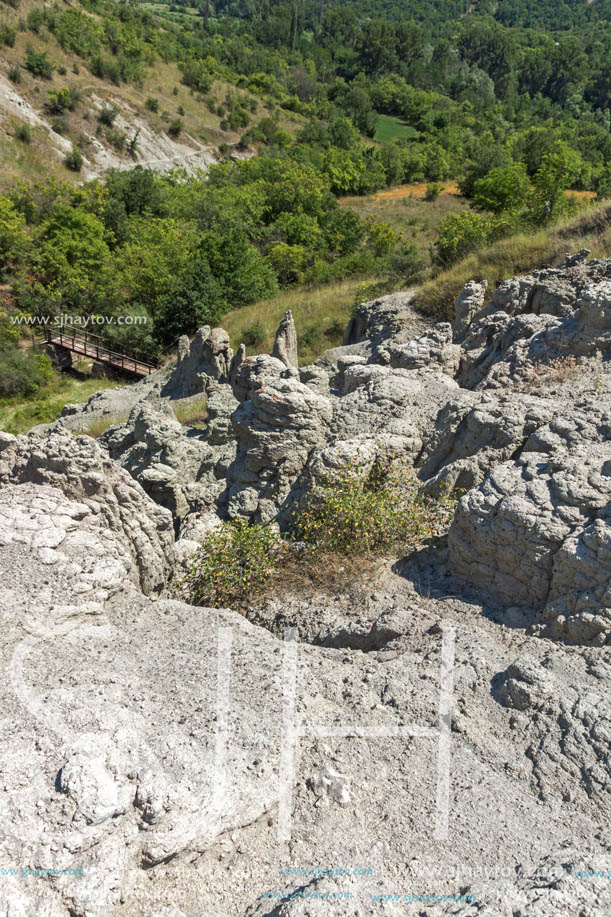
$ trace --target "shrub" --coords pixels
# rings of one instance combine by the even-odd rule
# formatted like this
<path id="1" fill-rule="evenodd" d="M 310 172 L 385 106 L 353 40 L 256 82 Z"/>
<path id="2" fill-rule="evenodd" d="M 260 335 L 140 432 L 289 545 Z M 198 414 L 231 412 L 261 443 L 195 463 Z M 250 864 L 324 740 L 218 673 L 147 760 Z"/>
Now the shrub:
<path id="1" fill-rule="evenodd" d="M 324 334 L 323 329 L 321 324 L 317 322 L 309 325 L 298 337 L 299 346 L 309 350 L 310 349 L 314 349 L 320 342 Z"/>
<path id="2" fill-rule="evenodd" d="M 105 137 L 108 143 L 112 146 L 119 152 L 123 152 L 126 144 L 126 137 L 121 131 L 114 129 L 107 129 L 105 132 Z"/>
<path id="3" fill-rule="evenodd" d="M 477 209 L 492 211 L 496 213 L 520 210 L 525 204 L 529 186 L 529 179 L 523 164 L 517 163 L 507 167 L 501 167 L 493 169 L 483 177 L 475 181 L 473 191 L 473 204 Z"/>
<path id="4" fill-rule="evenodd" d="M 420 279 L 425 265 L 416 244 L 402 239 L 394 248 L 386 260 L 386 273 L 389 281 L 400 283 L 413 283 Z"/>
<path id="5" fill-rule="evenodd" d="M 29 124 L 22 123 L 15 128 L 15 133 L 14 135 L 16 139 L 24 143 L 29 144 L 31 141 L 31 130 Z"/>
<path id="6" fill-rule="evenodd" d="M 108 60 L 97 54 L 92 57 L 90 65 L 90 69 L 93 75 L 101 79 L 109 80 L 116 85 L 120 85 L 121 81 L 121 69 L 119 64 L 113 60 Z"/>
<path id="7" fill-rule="evenodd" d="M 72 171 L 77 172 L 81 171 L 84 161 L 83 156 L 79 149 L 76 145 L 73 145 L 71 152 L 66 156 L 64 161 L 66 166 Z"/>
<path id="8" fill-rule="evenodd" d="M 242 520 L 237 522 L 227 523 L 209 535 L 194 556 L 188 574 L 181 583 L 195 604 L 216 607 L 231 607 L 242 602 L 264 586 L 274 569 L 277 550 L 277 537 L 270 527 L 262 525 L 252 525 Z"/>
<path id="9" fill-rule="evenodd" d="M 72 87 L 64 87 L 56 91 L 49 91 L 48 95 L 49 99 L 46 106 L 48 111 L 53 114 L 61 114 L 67 111 L 73 111 L 81 100 L 82 95 L 79 89 Z"/>
<path id="10" fill-rule="evenodd" d="M 184 127 L 183 121 L 179 118 L 177 118 L 172 121 L 168 127 L 168 134 L 173 137 L 178 137 L 181 133 Z"/>
<path id="11" fill-rule="evenodd" d="M 53 71 L 53 66 L 47 57 L 45 52 L 37 52 L 30 47 L 26 51 L 25 65 L 27 70 L 35 76 L 45 79 L 51 79 Z"/>
<path id="12" fill-rule="evenodd" d="M 18 347 L 11 343 L 0 342 L 0 396 L 12 396 L 20 394 L 33 395 L 48 383 L 53 376 L 51 361 L 44 355 L 31 352 L 26 354 Z"/>
<path id="13" fill-rule="evenodd" d="M 261 321 L 256 321 L 251 324 L 243 328 L 240 337 L 241 343 L 250 346 L 259 346 L 264 343 L 266 336 L 266 331 L 265 327 Z"/>
<path id="14" fill-rule="evenodd" d="M 444 189 L 444 184 L 437 182 L 431 182 L 427 184 L 425 196 L 426 200 L 431 202 L 437 200 L 440 194 Z"/>
<path id="15" fill-rule="evenodd" d="M 22 214 L 6 196 L 0 194 L 0 278 L 4 275 L 5 269 L 20 257 L 26 243 L 25 226 L 25 219 Z"/>
<path id="16" fill-rule="evenodd" d="M 159 103 L 158 99 L 153 97 L 148 97 L 145 104 L 147 109 L 152 112 L 158 112 L 159 108 Z"/>
<path id="17" fill-rule="evenodd" d="M 98 118 L 99 122 L 105 126 L 112 127 L 118 115 L 117 109 L 111 105 L 106 105 L 99 111 Z"/>
<path id="18" fill-rule="evenodd" d="M 133 137 L 130 141 L 128 146 L 128 150 L 131 157 L 135 159 L 138 151 L 139 139 L 140 129 L 137 129 Z"/>
<path id="19" fill-rule="evenodd" d="M 15 65 L 10 68 L 8 72 L 8 76 L 9 80 L 15 84 L 20 84 L 22 79 L 21 74 L 21 69 Z"/>
<path id="20" fill-rule="evenodd" d="M 7 24 L 2 24 L 4 25 L 0 25 L 0 46 L 5 45 L 10 47 L 14 47 L 16 39 L 16 30 Z"/>
<path id="21" fill-rule="evenodd" d="M 53 130 L 57 133 L 61 135 L 65 135 L 68 131 L 69 127 L 67 119 L 64 115 L 61 115 L 56 117 L 51 120 L 51 126 Z"/>
<path id="22" fill-rule="evenodd" d="M 418 484 L 414 471 L 402 462 L 396 462 L 391 458 L 379 458 L 369 467 L 358 455 L 346 468 L 334 474 L 314 477 L 309 490 L 293 514 L 293 535 L 319 552 L 337 554 L 363 554 L 380 553 L 396 548 L 410 550 L 443 533 L 453 514 L 455 498 L 445 495 L 436 500 L 418 495 Z"/>
<path id="23" fill-rule="evenodd" d="M 439 259 L 443 264 L 450 264 L 470 253 L 507 234 L 511 228 L 510 220 L 500 216 L 483 214 L 469 210 L 458 214 L 452 214 L 442 221 L 439 228 L 439 236 L 436 246 Z"/>

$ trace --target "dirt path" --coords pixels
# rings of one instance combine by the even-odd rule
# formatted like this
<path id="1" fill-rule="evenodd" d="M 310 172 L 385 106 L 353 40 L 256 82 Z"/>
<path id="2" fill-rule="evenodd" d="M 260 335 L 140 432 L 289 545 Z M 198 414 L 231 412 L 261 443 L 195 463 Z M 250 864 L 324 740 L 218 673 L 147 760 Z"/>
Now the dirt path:
<path id="1" fill-rule="evenodd" d="M 378 202 L 386 200 L 395 200 L 409 197 L 424 198 L 426 194 L 426 190 L 429 183 L 421 183 L 404 185 L 367 196 L 347 196 L 338 199 L 340 204 L 351 204 L 367 202 Z M 458 196 L 462 196 L 456 180 L 438 183 L 443 185 L 443 192 Z M 597 195 L 592 191 L 580 191 L 569 189 L 565 193 L 570 196 L 580 199 L 594 199 Z"/>
<path id="2" fill-rule="evenodd" d="M 428 183 L 423 183 L 404 185 L 384 191 L 380 191 L 370 196 L 347 196 L 338 199 L 340 203 L 352 204 L 360 202 L 377 202 L 385 200 L 401 199 L 412 196 L 418 198 L 424 198 L 425 196 Z M 447 181 L 442 183 L 444 192 L 451 194 L 460 195 L 460 191 L 458 185 L 455 181 Z"/>

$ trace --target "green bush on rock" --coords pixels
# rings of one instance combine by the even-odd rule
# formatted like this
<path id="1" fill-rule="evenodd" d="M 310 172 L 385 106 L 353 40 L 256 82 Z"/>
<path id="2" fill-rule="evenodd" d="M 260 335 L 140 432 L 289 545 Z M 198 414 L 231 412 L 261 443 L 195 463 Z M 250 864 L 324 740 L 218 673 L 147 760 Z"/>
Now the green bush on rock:
<path id="1" fill-rule="evenodd" d="M 217 530 L 208 535 L 204 543 L 194 555 L 188 572 L 182 584 L 194 602 L 200 605 L 215 607 L 232 607 L 263 587 L 274 570 L 278 545 L 277 535 L 269 526 L 248 524 L 245 520 L 224 524 Z"/>

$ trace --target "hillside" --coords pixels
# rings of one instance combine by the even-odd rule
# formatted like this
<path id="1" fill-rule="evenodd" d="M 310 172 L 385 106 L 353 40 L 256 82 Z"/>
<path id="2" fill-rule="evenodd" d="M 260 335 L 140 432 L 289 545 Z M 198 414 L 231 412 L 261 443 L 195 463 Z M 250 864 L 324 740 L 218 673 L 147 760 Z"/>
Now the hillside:
<path id="1" fill-rule="evenodd" d="M 273 110 L 280 125 L 295 131 L 303 122 L 294 112 L 284 112 L 259 94 L 240 90 L 228 79 L 210 80 L 206 85 L 206 97 L 186 84 L 177 63 L 147 52 L 131 77 L 126 80 L 108 64 L 105 74 L 98 58 L 83 60 L 72 30 L 82 28 L 83 19 L 102 31 L 105 14 L 81 10 L 79 4 L 65 4 L 63 18 L 54 26 L 41 4 L 26 0 L 13 9 L 3 5 L 0 17 L 0 183 L 6 185 L 14 175 L 29 181 L 49 173 L 68 180 L 81 181 L 101 176 L 110 168 L 128 169 L 138 165 L 162 172 L 180 168 L 191 175 L 228 155 L 247 156 L 255 152 L 245 145 L 238 148 L 241 133 L 227 124 L 227 113 L 236 107 L 263 117 Z M 65 160 L 75 144 L 83 155 L 83 166 L 77 171 L 66 167 Z M 38 73 L 28 70 L 28 53 L 42 56 Z M 149 27 L 148 48 L 162 27 Z M 70 92 L 75 101 L 60 101 Z"/>

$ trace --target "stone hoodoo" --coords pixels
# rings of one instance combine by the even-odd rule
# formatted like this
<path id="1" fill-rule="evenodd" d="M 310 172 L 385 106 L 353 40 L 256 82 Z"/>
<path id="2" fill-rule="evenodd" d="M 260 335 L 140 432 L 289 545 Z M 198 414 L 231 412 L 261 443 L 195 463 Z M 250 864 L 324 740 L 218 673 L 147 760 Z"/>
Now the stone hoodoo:
<path id="1" fill-rule="evenodd" d="M 286 367 L 294 368 L 298 368 L 298 353 L 297 334 L 291 310 L 287 310 L 277 330 L 272 352 L 272 356 L 284 363 Z"/>

